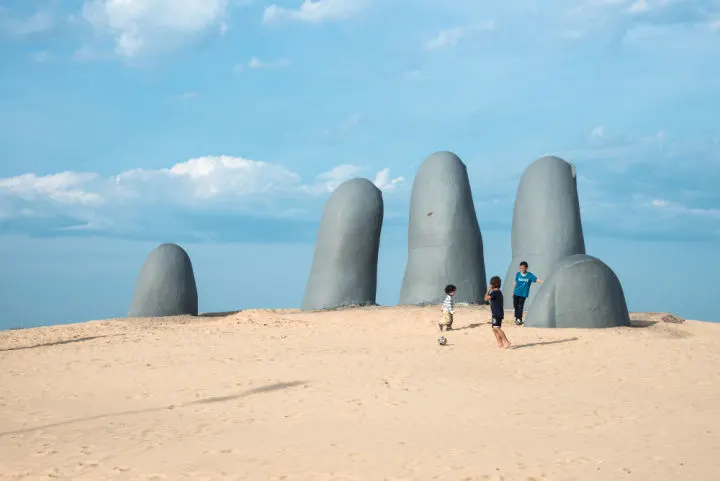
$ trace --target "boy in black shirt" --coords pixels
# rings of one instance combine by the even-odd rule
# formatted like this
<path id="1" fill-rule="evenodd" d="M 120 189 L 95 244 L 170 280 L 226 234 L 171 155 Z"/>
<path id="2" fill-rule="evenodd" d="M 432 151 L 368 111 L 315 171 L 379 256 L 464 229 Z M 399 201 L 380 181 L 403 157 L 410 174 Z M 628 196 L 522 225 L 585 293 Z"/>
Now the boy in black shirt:
<path id="1" fill-rule="evenodd" d="M 502 322 L 504 318 L 503 297 L 502 291 L 500 290 L 501 284 L 500 277 L 495 276 L 490 279 L 490 287 L 485 296 L 485 300 L 490 302 L 492 317 L 492 329 L 499 347 L 507 349 L 511 344 L 502 330 Z"/>

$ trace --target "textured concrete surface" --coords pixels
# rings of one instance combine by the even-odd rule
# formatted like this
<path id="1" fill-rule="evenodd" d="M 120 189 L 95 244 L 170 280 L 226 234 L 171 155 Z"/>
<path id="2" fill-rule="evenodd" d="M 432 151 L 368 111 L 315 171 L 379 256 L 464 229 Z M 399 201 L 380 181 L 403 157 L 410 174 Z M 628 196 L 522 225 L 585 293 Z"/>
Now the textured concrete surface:
<path id="1" fill-rule="evenodd" d="M 538 291 L 535 299 L 525 318 L 525 324 L 529 327 L 572 328 L 600 328 L 631 325 L 625 297 L 621 284 L 614 272 L 602 261 L 594 257 L 586 255 L 575 255 L 567 257 L 556 263 L 552 273 Z"/>
<path id="2" fill-rule="evenodd" d="M 175 244 L 162 244 L 150 253 L 142 267 L 136 283 L 133 299 L 127 317 L 158 317 L 180 315 L 198 315 L 198 297 L 192 265 L 189 257 L 183 248 Z"/>
<path id="3" fill-rule="evenodd" d="M 586 253 L 578 197 L 575 166 L 557 157 L 547 156 L 534 161 L 522 174 L 515 201 L 512 228 L 512 260 L 507 272 L 503 286 L 504 300 L 506 309 L 512 308 L 513 281 L 521 261 L 527 261 L 529 265 L 528 270 L 544 281 L 551 273 L 551 268 L 561 259 L 573 255 Z M 530 296 L 525 305 L 525 310 L 529 310 L 539 286 L 534 284 L 530 291 Z"/>
<path id="4" fill-rule="evenodd" d="M 487 290 L 482 238 L 476 214 L 466 166 L 456 155 L 450 152 L 438 152 L 429 156 L 419 168 L 412 187 L 408 235 L 408 260 L 400 294 L 400 304 L 419 305 L 441 302 L 445 295 L 444 288 L 449 283 L 458 286 L 456 302 L 477 304 L 484 303 L 483 296 Z"/>
<path id="5" fill-rule="evenodd" d="M 347 181 L 336 188 L 325 205 L 317 237 L 313 262 L 302 303 L 302 310 L 318 310 L 353 305 L 372 305 L 376 303 L 377 269 L 380 237 L 384 212 L 384 205 L 381 191 L 368 179 L 356 178 Z"/>

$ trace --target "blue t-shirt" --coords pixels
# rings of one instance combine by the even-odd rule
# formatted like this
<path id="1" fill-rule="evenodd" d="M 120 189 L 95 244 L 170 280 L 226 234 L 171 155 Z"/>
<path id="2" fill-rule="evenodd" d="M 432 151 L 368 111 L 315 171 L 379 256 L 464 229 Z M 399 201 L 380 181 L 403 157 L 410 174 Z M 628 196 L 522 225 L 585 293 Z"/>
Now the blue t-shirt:
<path id="1" fill-rule="evenodd" d="M 526 272 L 524 275 L 517 271 L 515 278 L 515 285 L 513 293 L 516 296 L 528 298 L 530 290 L 530 284 L 537 282 L 537 277 L 530 272 Z"/>
<path id="2" fill-rule="evenodd" d="M 489 292 L 491 312 L 492 314 L 492 318 L 498 320 L 503 320 L 504 318 L 503 295 L 500 289 L 496 290 L 493 290 Z"/>

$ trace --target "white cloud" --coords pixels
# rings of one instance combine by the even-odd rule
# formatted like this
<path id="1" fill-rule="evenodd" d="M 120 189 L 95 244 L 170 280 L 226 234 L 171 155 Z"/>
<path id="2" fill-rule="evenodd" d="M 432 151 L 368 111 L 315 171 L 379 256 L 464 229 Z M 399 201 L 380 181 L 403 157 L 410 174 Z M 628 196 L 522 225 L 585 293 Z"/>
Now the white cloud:
<path id="1" fill-rule="evenodd" d="M 633 13 L 640 13 L 645 12 L 649 10 L 649 6 L 646 0 L 636 0 L 636 1 L 632 3 L 628 9 L 628 12 Z"/>
<path id="2" fill-rule="evenodd" d="M 575 7 L 575 11 L 585 11 L 591 9 L 605 8 L 622 6 L 626 6 L 632 0 L 586 0 L 578 3 L 580 4 Z"/>
<path id="3" fill-rule="evenodd" d="M 426 50 L 435 51 L 456 46 L 461 39 L 469 33 L 483 31 L 492 31 L 495 27 L 495 22 L 491 20 L 484 23 L 470 26 L 460 26 L 448 29 L 442 30 L 434 37 L 425 43 Z"/>
<path id="4" fill-rule="evenodd" d="M 196 203 L 203 200 L 250 196 L 291 189 L 299 185 L 301 180 L 300 176 L 280 166 L 270 163 L 229 156 L 205 156 L 179 163 L 169 168 L 156 170 L 136 169 L 117 174 L 113 179 L 125 198 L 150 194 L 149 190 L 155 191 L 150 195 L 157 196 L 157 201 L 170 200 L 178 196 L 185 198 L 184 203 Z"/>
<path id="5" fill-rule="evenodd" d="M 675 216 L 689 216 L 716 219 L 720 219 L 720 209 L 710 208 L 693 208 L 684 206 L 680 204 L 668 201 L 664 199 L 655 199 L 650 202 L 651 206 L 659 210 L 666 215 Z"/>
<path id="6" fill-rule="evenodd" d="M 43 176 L 37 176 L 34 172 L 14 177 L 0 179 L 0 193 L 10 194 L 29 201 L 37 200 L 45 198 L 58 203 L 67 204 L 76 204 L 97 205 L 105 202 L 100 194 L 88 191 L 84 187 L 98 176 L 93 173 L 80 173 L 68 171 L 61 173 Z"/>
<path id="7" fill-rule="evenodd" d="M 605 127 L 601 125 L 596 127 L 591 131 L 590 136 L 591 139 L 601 139 L 605 137 Z"/>
<path id="8" fill-rule="evenodd" d="M 274 61 L 263 61 L 256 57 L 252 57 L 247 63 L 239 64 L 234 67 L 234 71 L 238 72 L 242 72 L 247 69 L 256 70 L 266 70 L 284 68 L 289 66 L 290 62 L 285 59 L 281 59 Z"/>
<path id="9" fill-rule="evenodd" d="M 351 164 L 339 165 L 307 182 L 298 174 L 278 164 L 229 156 L 205 156 L 188 160 L 163 169 L 134 169 L 105 177 L 95 173 L 70 171 L 43 176 L 32 173 L 0 179 L 0 210 L 4 217 L 27 216 L 22 213 L 31 211 L 40 215 L 67 215 L 93 225 L 110 225 L 113 216 L 135 216 L 156 208 L 245 213 L 256 215 L 279 216 L 288 211 L 317 211 L 317 203 L 344 181 L 362 174 L 365 169 Z M 382 190 L 391 190 L 402 181 L 402 177 L 391 179 L 388 169 L 383 169 L 375 175 L 375 182 Z"/>
<path id="10" fill-rule="evenodd" d="M 227 10 L 228 0 L 87 0 L 82 7 L 82 15 L 97 31 L 111 35 L 115 40 L 115 52 L 126 57 L 133 57 L 142 52 L 170 46 L 180 41 L 188 35 L 201 33 L 211 26 L 219 24 L 222 30 L 222 22 Z"/>
<path id="11" fill-rule="evenodd" d="M 261 61 L 258 57 L 254 57 L 248 62 L 247 67 L 251 69 L 272 69 L 288 67 L 291 63 L 285 59 L 281 59 L 274 61 Z"/>
<path id="12" fill-rule="evenodd" d="M 389 168 L 385 168 L 378 172 L 373 183 L 381 190 L 387 191 L 395 189 L 396 185 L 404 181 L 404 177 L 400 176 L 395 178 L 391 178 Z"/>
<path id="13" fill-rule="evenodd" d="M 456 27 L 449 29 L 442 30 L 433 38 L 425 43 L 425 48 L 428 50 L 438 50 L 447 47 L 455 46 L 465 33 L 465 27 Z"/>
<path id="14" fill-rule="evenodd" d="M 316 183 L 305 188 L 309 191 L 320 192 L 331 192 L 337 188 L 343 182 L 358 175 L 362 169 L 358 166 L 347 164 L 337 166 L 330 170 L 317 176 Z"/>
<path id="15" fill-rule="evenodd" d="M 341 20 L 346 19 L 360 12 L 365 6 L 365 0 L 303 0 L 302 4 L 297 8 L 287 8 L 281 7 L 275 4 L 266 7 L 263 14 L 263 23 L 274 23 L 288 20 L 310 23 L 321 23 L 326 21 Z"/>

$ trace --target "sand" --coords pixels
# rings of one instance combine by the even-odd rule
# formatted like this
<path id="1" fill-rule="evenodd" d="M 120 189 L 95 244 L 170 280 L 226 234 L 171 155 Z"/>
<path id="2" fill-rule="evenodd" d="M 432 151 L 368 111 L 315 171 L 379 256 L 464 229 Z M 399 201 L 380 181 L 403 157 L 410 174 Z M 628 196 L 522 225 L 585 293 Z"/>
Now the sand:
<path id="1" fill-rule="evenodd" d="M 456 316 L 456 331 L 447 334 L 448 346 L 437 345 L 438 307 L 428 308 L 368 308 L 309 313 L 287 310 L 251 310 L 219 317 L 100 321 L 0 333 L 0 479 L 145 480 L 586 480 L 717 480 L 720 473 L 720 325 L 690 321 L 680 324 L 657 322 L 659 314 L 633 314 L 635 327 L 600 330 L 546 330 L 517 327 L 507 322 L 506 331 L 515 349 L 498 350 L 490 330 L 488 308 L 459 307 Z"/>

